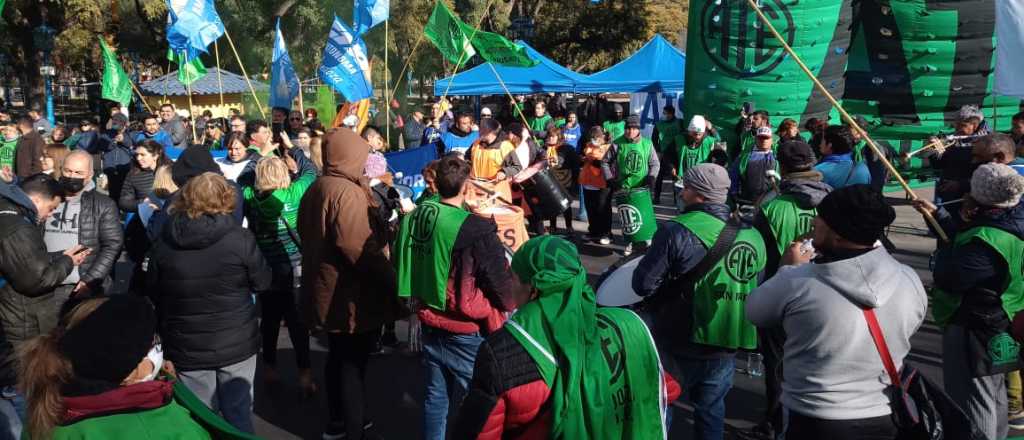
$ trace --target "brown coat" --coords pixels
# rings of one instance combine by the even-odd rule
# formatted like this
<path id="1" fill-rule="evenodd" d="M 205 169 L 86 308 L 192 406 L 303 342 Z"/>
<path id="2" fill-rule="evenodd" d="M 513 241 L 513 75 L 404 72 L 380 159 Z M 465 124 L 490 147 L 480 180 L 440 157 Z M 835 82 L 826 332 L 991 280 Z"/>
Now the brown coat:
<path id="1" fill-rule="evenodd" d="M 37 131 L 33 130 L 20 138 L 16 147 L 15 170 L 15 174 L 22 179 L 42 172 L 42 157 L 45 151 L 45 143 L 41 135 Z"/>
<path id="2" fill-rule="evenodd" d="M 297 228 L 302 242 L 302 288 L 300 304 L 311 329 L 351 334 L 378 330 L 380 326 L 402 316 L 397 294 L 397 275 L 385 254 L 386 242 L 381 238 L 385 227 L 372 212 L 374 208 L 367 181 L 363 174 L 369 146 L 350 129 L 335 129 L 325 136 L 322 153 L 324 172 L 304 195 L 299 207 Z"/>

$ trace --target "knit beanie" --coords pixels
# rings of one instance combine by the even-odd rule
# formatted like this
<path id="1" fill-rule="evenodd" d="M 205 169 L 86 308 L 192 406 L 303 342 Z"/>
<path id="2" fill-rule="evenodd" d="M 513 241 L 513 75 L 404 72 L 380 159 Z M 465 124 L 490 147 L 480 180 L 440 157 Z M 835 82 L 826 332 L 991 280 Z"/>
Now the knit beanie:
<path id="1" fill-rule="evenodd" d="M 70 361 L 76 377 L 104 381 L 117 384 L 124 380 L 138 365 L 152 347 L 156 330 L 156 316 L 152 306 L 144 299 L 130 295 L 112 295 L 94 311 L 71 328 L 66 330 L 60 338 L 58 345 L 59 351 Z"/>
<path id="2" fill-rule="evenodd" d="M 221 170 L 206 147 L 200 146 L 193 146 L 185 149 L 172 166 L 171 171 L 172 175 L 172 179 L 178 187 L 183 187 L 188 180 L 206 172 L 210 172 L 222 174 Z"/>
<path id="3" fill-rule="evenodd" d="M 895 210 L 886 203 L 881 193 L 873 189 L 868 185 L 861 184 L 845 187 L 834 191 L 825 197 L 817 207 L 817 213 L 833 231 L 845 239 L 861 245 L 872 245 L 882 236 L 884 229 L 895 220 Z"/>
<path id="4" fill-rule="evenodd" d="M 731 186 L 731 182 L 727 170 L 718 165 L 706 163 L 697 165 L 687 170 L 684 176 L 684 187 L 689 189 L 699 194 L 704 197 L 707 203 L 725 204 L 727 200 L 728 192 Z"/>
<path id="5" fill-rule="evenodd" d="M 971 199 L 984 206 L 1000 208 L 1010 208 L 1019 204 L 1021 197 L 1024 192 L 1024 178 L 1009 166 L 997 163 L 988 163 L 980 166 L 973 174 L 971 180 Z"/>

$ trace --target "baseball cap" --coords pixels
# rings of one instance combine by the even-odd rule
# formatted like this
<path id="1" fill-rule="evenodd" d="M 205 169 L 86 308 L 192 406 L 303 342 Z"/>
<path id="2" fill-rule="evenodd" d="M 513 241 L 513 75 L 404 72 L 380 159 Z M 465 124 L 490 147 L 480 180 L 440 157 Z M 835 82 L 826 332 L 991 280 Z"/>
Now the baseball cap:
<path id="1" fill-rule="evenodd" d="M 773 135 L 772 131 L 770 127 L 761 127 L 756 130 L 755 135 L 757 137 L 772 137 Z"/>

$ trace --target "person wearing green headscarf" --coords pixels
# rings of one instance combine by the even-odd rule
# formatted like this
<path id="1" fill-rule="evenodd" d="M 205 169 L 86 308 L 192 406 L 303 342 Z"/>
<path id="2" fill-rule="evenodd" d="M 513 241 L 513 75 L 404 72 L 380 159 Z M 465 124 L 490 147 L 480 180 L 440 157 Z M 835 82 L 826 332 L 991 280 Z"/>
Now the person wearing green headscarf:
<path id="1" fill-rule="evenodd" d="M 456 423 L 455 438 L 477 438 L 486 433 L 486 437 L 573 439 L 667 439 L 666 406 L 680 394 L 675 381 L 663 372 L 653 339 L 645 324 L 634 312 L 619 308 L 597 308 L 594 291 L 586 283 L 587 273 L 573 244 L 559 237 L 542 236 L 527 241 L 512 258 L 512 269 L 524 287 L 530 290 L 532 299 L 520 307 L 503 328 L 487 339 L 478 353 L 474 373 L 474 385 L 462 407 Z"/>

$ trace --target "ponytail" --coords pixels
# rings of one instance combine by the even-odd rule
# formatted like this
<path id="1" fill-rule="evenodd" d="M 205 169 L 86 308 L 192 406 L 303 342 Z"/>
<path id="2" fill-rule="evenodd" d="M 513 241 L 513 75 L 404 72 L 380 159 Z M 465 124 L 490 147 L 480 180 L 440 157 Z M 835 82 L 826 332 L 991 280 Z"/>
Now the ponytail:
<path id="1" fill-rule="evenodd" d="M 60 388 L 72 378 L 72 365 L 58 350 L 56 331 L 39 336 L 27 342 L 19 351 L 19 371 L 20 389 L 27 397 L 26 431 L 31 439 L 41 439 L 50 438 L 53 429 L 60 421 L 64 411 Z"/>

